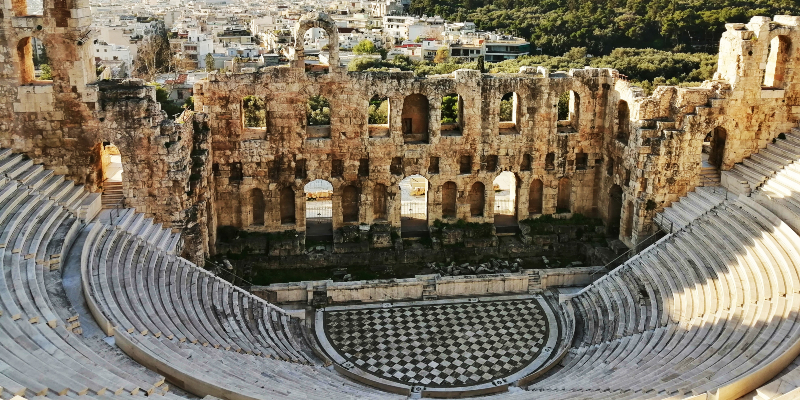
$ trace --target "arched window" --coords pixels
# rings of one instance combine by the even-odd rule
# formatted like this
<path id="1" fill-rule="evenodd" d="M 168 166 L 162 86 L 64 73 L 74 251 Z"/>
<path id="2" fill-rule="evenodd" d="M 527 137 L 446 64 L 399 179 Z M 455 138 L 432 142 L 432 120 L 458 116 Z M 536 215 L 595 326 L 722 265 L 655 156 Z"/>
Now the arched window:
<path id="1" fill-rule="evenodd" d="M 555 154 L 551 152 L 546 154 L 545 163 L 545 170 L 551 170 L 555 169 Z"/>
<path id="2" fill-rule="evenodd" d="M 427 97 L 421 94 L 413 94 L 408 96 L 404 99 L 401 117 L 403 137 L 405 143 L 428 143 L 429 117 L 429 103 Z"/>
<path id="3" fill-rule="evenodd" d="M 786 67 L 789 57 L 789 51 L 791 43 L 787 36 L 780 35 L 773 38 L 770 42 L 769 52 L 765 72 L 763 86 L 767 88 L 782 89 L 784 86 Z"/>
<path id="4" fill-rule="evenodd" d="M 359 218 L 359 190 L 353 185 L 348 185 L 343 188 L 341 198 L 341 202 L 343 222 L 358 222 Z"/>
<path id="5" fill-rule="evenodd" d="M 531 171 L 533 162 L 532 160 L 532 156 L 529 154 L 524 154 L 523 157 L 522 162 L 520 166 L 520 170 L 523 171 Z"/>
<path id="6" fill-rule="evenodd" d="M 461 135 L 463 123 L 462 118 L 462 111 L 463 107 L 461 97 L 455 93 L 451 93 L 442 97 L 441 110 L 441 135 L 446 136 L 454 136 Z"/>
<path id="7" fill-rule="evenodd" d="M 518 94 L 514 92 L 509 92 L 502 97 L 500 102 L 499 119 L 499 132 L 501 135 L 510 134 L 519 134 L 520 102 L 520 98 Z"/>
<path id="8" fill-rule="evenodd" d="M 252 189 L 250 193 L 251 206 L 252 212 L 252 225 L 264 225 L 265 219 L 265 202 L 264 198 L 263 193 L 260 189 Z"/>
<path id="9" fill-rule="evenodd" d="M 35 38 L 27 37 L 20 40 L 17 45 L 17 57 L 19 69 L 20 84 L 37 83 L 48 83 L 52 82 L 53 76 L 53 71 L 49 64 L 49 61 L 46 50 L 41 41 Z"/>
<path id="10" fill-rule="evenodd" d="M 569 132 L 569 127 L 572 130 L 577 130 L 579 125 L 578 125 L 580 114 L 580 97 L 577 92 L 573 91 L 563 92 L 559 97 L 557 105 L 558 115 L 558 120 L 562 122 L 557 125 L 561 128 L 559 132 Z"/>
<path id="11" fill-rule="evenodd" d="M 536 179 L 531 182 L 529 193 L 529 209 L 528 207 L 529 214 L 541 214 L 543 209 L 543 183 L 540 179 Z"/>
<path id="12" fill-rule="evenodd" d="M 617 140 L 621 142 L 626 145 L 630 144 L 629 143 L 630 127 L 630 117 L 628 105 L 626 101 L 620 100 L 617 107 Z"/>
<path id="13" fill-rule="evenodd" d="M 374 185 L 373 190 L 373 219 L 378 220 L 387 220 L 387 186 L 379 183 Z"/>
<path id="14" fill-rule="evenodd" d="M 321 95 L 314 95 L 307 100 L 306 107 L 306 115 L 307 121 L 306 131 L 308 139 L 325 138 L 330 138 L 330 133 L 331 109 L 329 100 Z"/>
<path id="15" fill-rule="evenodd" d="M 370 99 L 368 109 L 368 121 L 369 137 L 388 137 L 390 132 L 389 123 L 389 119 L 390 113 L 389 109 L 390 103 L 386 96 L 376 95 Z"/>
<path id="16" fill-rule="evenodd" d="M 457 184 L 451 181 L 447 181 L 442 187 L 442 214 L 443 218 L 457 218 Z"/>
<path id="17" fill-rule="evenodd" d="M 563 177 L 558 181 L 557 203 L 556 207 L 557 209 L 557 213 L 566 213 L 571 212 L 570 208 L 571 208 L 570 200 L 571 194 L 571 182 L 569 178 Z"/>
<path id="18" fill-rule="evenodd" d="M 472 217 L 481 217 L 484 215 L 485 201 L 485 185 L 480 182 L 475 182 L 472 186 L 469 193 L 470 213 Z"/>
<path id="19" fill-rule="evenodd" d="M 305 59 L 305 68 L 306 72 L 324 72 L 329 71 L 331 64 L 331 59 L 330 55 L 331 43 L 329 36 L 324 29 L 317 27 L 313 27 L 303 32 L 303 51 Z"/>
<path id="20" fill-rule="evenodd" d="M 296 223 L 295 210 L 295 195 L 294 190 L 290 187 L 284 187 L 280 192 L 280 214 L 281 224 L 292 224 Z"/>

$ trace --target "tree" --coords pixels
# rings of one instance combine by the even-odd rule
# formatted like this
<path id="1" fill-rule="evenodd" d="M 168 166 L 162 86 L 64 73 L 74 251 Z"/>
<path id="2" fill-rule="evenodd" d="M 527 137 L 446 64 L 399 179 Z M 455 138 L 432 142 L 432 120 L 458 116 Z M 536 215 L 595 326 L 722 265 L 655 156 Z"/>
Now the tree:
<path id="1" fill-rule="evenodd" d="M 375 68 L 380 66 L 379 61 L 369 57 L 359 57 L 351 61 L 348 65 L 348 71 L 354 72 L 358 72 L 367 70 L 371 68 Z"/>
<path id="2" fill-rule="evenodd" d="M 211 71 L 215 70 L 215 61 L 212 53 L 207 53 L 205 57 L 205 63 L 206 67 L 205 68 L 207 72 L 211 72 Z"/>
<path id="3" fill-rule="evenodd" d="M 372 41 L 367 39 L 363 39 L 365 40 L 360 41 L 357 45 L 353 47 L 353 53 L 358 55 L 369 54 L 374 54 L 378 53 L 378 50 Z"/>
<path id="4" fill-rule="evenodd" d="M 477 65 L 476 69 L 480 71 L 481 73 L 485 73 L 486 71 L 484 63 L 484 56 L 479 56 L 477 60 Z"/>
<path id="5" fill-rule="evenodd" d="M 41 64 L 40 67 L 41 72 L 39 80 L 52 80 L 53 78 L 52 72 L 52 68 L 47 64 Z"/>
<path id="6" fill-rule="evenodd" d="M 458 123 L 458 95 L 447 95 L 442 98 L 441 123 Z"/>
<path id="7" fill-rule="evenodd" d="M 307 123 L 309 126 L 322 125 L 330 125 L 330 105 L 328 100 L 321 95 L 316 95 L 309 98 L 306 105 L 307 113 Z"/>
<path id="8" fill-rule="evenodd" d="M 266 105 L 263 98 L 255 96 L 246 96 L 241 100 L 243 101 L 244 123 L 246 127 L 266 127 Z"/>
<path id="9" fill-rule="evenodd" d="M 445 47 L 441 47 L 443 48 L 438 49 L 434 58 L 433 62 L 438 64 L 447 62 L 449 58 L 449 53 L 447 48 Z"/>
<path id="10" fill-rule="evenodd" d="M 368 124 L 388 124 L 388 109 L 389 103 L 388 99 L 384 98 L 380 98 L 370 101 L 368 113 L 369 117 Z"/>
<path id="11" fill-rule="evenodd" d="M 152 81 L 156 74 L 167 72 L 174 70 L 172 53 L 167 34 L 163 21 L 159 21 L 159 23 L 155 24 L 154 33 L 148 36 L 138 48 L 133 70 L 134 76 L 144 79 L 148 81 Z"/>
<path id="12" fill-rule="evenodd" d="M 169 117 L 179 114 L 183 111 L 183 108 L 177 105 L 169 99 L 170 92 L 166 88 L 159 84 L 155 84 L 156 90 L 156 99 L 161 105 L 161 109 L 166 112 Z"/>
<path id="13" fill-rule="evenodd" d="M 193 96 L 189 96 L 184 103 L 183 108 L 189 110 L 194 110 L 194 103 Z"/>

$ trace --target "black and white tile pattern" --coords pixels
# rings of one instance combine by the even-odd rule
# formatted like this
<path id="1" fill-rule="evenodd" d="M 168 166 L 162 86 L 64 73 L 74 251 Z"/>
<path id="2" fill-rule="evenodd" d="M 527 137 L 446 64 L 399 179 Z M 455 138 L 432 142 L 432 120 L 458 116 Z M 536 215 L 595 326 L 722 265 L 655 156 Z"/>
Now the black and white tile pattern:
<path id="1" fill-rule="evenodd" d="M 383 379 L 413 386 L 438 387 L 457 387 L 483 384 L 514 374 L 532 363 L 542 351 L 549 338 L 548 318 L 536 298 L 503 301 L 457 302 L 437 301 L 405 306 L 401 302 L 391 306 L 356 307 L 324 312 L 324 330 L 327 340 L 337 353 L 356 368 Z"/>

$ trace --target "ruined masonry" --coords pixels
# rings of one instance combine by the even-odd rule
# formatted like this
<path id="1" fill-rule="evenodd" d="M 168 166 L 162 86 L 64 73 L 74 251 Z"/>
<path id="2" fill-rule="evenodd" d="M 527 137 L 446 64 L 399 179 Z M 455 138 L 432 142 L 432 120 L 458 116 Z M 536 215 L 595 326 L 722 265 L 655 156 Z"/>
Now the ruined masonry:
<path id="1" fill-rule="evenodd" d="M 631 246 L 655 231 L 654 215 L 698 186 L 719 183 L 738 194 L 755 188 L 727 170 L 796 125 L 800 111 L 794 81 L 800 18 L 791 16 L 757 17 L 747 24 L 728 24 L 721 41 L 719 67 L 713 80 L 691 88 L 659 87 L 649 98 L 613 70 L 588 68 L 566 72 L 524 67 L 518 74 L 484 74 L 474 70 L 459 70 L 449 75 L 418 77 L 409 72 L 348 72 L 338 66 L 338 52 L 331 53 L 331 66 L 326 73 L 305 72 L 302 45 L 297 44 L 291 66 L 270 67 L 258 73 L 216 74 L 195 86 L 195 114 L 183 116 L 179 122 L 167 119 L 155 99 L 154 89 L 136 80 L 97 82 L 93 68 L 88 1 L 46 2 L 44 16 L 21 15 L 16 0 L 6 0 L 0 25 L 0 143 L 96 191 L 102 190 L 104 151 L 112 143 L 121 153 L 124 204 L 183 234 L 185 256 L 196 263 L 214 252 L 218 226 L 267 232 L 306 231 L 306 184 L 320 178 L 332 184 L 332 229 L 353 226 L 385 232 L 401 229 L 400 180 L 416 174 L 428 180 L 427 221 L 494 222 L 493 179 L 508 170 L 516 177 L 514 219 L 522 220 L 540 215 L 578 213 L 602 218 L 609 226 L 619 227 L 620 239 Z M 36 81 L 30 57 L 31 37 L 42 41 L 53 64 L 53 81 Z M 330 105 L 330 125 L 307 126 L 306 101 L 317 94 L 326 97 Z M 245 126 L 243 98 L 257 97 L 264 103 L 265 127 Z M 389 98 L 388 124 L 368 124 L 369 101 L 376 95 Z M 297 30 L 322 27 L 336 43 L 335 26 L 326 14 L 311 14 L 298 23 Z M 458 95 L 458 123 L 444 125 L 440 122 L 442 96 Z M 500 101 L 507 93 L 513 93 L 513 120 L 500 122 Z M 569 116 L 558 119 L 558 99 L 569 92 Z M 705 165 L 703 159 L 703 141 L 711 142 Z"/>

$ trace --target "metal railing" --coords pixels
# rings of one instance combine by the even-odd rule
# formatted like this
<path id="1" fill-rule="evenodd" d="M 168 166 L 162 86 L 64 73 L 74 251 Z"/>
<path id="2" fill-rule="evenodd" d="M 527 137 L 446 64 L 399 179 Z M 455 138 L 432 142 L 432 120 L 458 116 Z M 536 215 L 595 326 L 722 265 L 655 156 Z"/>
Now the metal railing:
<path id="1" fill-rule="evenodd" d="M 664 230 L 660 228 L 643 240 L 639 242 L 630 249 L 616 257 L 604 265 L 603 270 L 597 271 L 591 274 L 591 280 L 594 281 L 594 277 L 599 273 L 605 271 L 609 271 L 609 267 L 611 267 L 621 259 L 628 260 L 648 248 L 660 239 L 659 235 L 663 233 L 668 233 Z"/>
<path id="2" fill-rule="evenodd" d="M 121 197 L 116 203 L 114 203 L 110 211 L 110 216 L 109 214 L 110 221 L 110 225 L 115 225 L 115 219 L 119 220 L 121 216 L 121 212 L 120 210 L 124 209 L 124 203 L 125 197 Z"/>
<path id="3" fill-rule="evenodd" d="M 217 276 L 221 276 L 221 272 L 227 274 L 233 279 L 228 279 L 228 282 L 235 286 L 252 294 L 251 288 L 256 285 L 248 280 L 237 275 L 230 270 L 225 266 L 218 263 L 210 259 L 206 258 L 205 261 L 207 265 L 209 264 L 213 266 L 212 272 Z M 237 278 L 241 282 L 247 283 L 247 287 L 236 283 Z"/>

